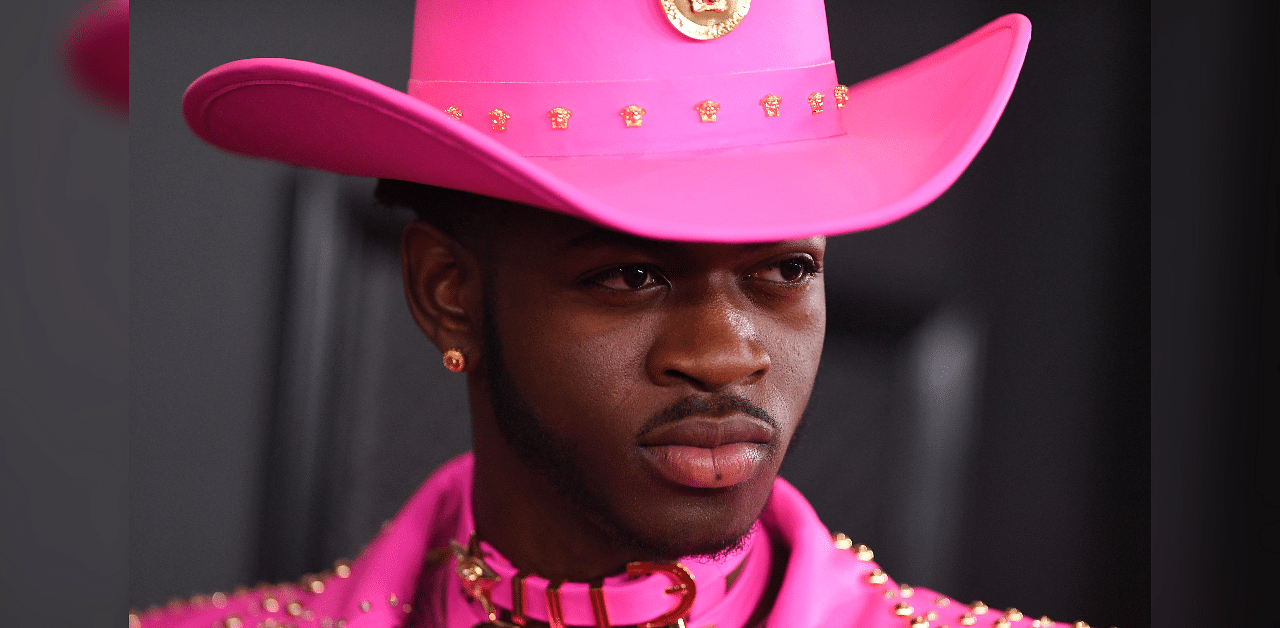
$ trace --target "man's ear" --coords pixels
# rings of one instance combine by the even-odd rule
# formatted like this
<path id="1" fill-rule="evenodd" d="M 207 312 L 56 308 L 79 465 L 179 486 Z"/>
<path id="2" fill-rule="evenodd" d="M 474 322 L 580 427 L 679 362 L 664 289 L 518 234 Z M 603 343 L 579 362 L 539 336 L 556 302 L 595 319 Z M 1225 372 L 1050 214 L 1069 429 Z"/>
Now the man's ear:
<path id="1" fill-rule="evenodd" d="M 458 349 L 467 357 L 475 356 L 480 346 L 477 338 L 481 289 L 479 283 L 481 276 L 476 258 L 453 238 L 426 222 L 414 221 L 405 228 L 402 237 L 402 268 L 407 301 L 415 321 L 442 353 L 451 349 Z"/>

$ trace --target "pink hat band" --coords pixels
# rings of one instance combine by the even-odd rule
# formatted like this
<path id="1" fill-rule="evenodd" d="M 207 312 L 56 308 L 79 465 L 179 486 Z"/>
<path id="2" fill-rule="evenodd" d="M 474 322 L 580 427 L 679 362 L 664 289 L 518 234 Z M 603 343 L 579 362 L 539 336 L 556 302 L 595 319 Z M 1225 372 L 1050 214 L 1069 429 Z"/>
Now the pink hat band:
<path id="1" fill-rule="evenodd" d="M 601 155 L 662 152 L 719 148 L 831 137 L 845 133 L 841 117 L 846 88 L 838 86 L 834 63 L 828 62 L 802 67 L 691 77 L 632 80 L 533 82 L 409 81 L 408 94 L 491 136 L 525 157 Z"/>

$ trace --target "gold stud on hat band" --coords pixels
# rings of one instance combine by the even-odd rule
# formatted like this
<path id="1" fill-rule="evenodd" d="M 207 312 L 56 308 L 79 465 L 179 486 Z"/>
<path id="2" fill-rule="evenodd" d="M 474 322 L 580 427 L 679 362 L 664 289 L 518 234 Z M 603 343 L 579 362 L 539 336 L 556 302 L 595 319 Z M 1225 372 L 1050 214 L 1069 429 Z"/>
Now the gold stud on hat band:
<path id="1" fill-rule="evenodd" d="M 808 102 L 811 108 L 811 113 L 815 115 L 823 113 L 824 94 L 815 91 L 810 94 L 808 98 Z"/>
<path id="2" fill-rule="evenodd" d="M 563 130 L 568 129 L 569 120 L 573 114 L 570 110 L 562 107 L 556 107 L 548 111 L 547 115 L 551 122 L 551 128 L 557 130 Z"/>
<path id="3" fill-rule="evenodd" d="M 626 127 L 641 127 L 643 122 L 643 117 L 646 112 L 646 110 L 638 105 L 633 104 L 627 106 L 620 111 L 620 115 L 623 117 Z"/>
<path id="4" fill-rule="evenodd" d="M 705 100 L 695 105 L 695 110 L 700 116 L 701 122 L 716 122 L 717 118 L 717 114 L 720 108 L 719 104 L 710 100 Z"/>
<path id="5" fill-rule="evenodd" d="M 843 109 L 848 101 L 849 100 L 848 91 L 848 87 L 844 85 L 836 85 L 834 89 L 834 96 L 836 101 L 837 109 Z"/>
<path id="6" fill-rule="evenodd" d="M 760 104 L 763 107 L 766 117 L 778 117 L 780 113 L 780 108 L 781 98 L 773 94 L 769 94 L 761 99 Z"/>
<path id="7" fill-rule="evenodd" d="M 488 113 L 491 123 L 493 132 L 494 131 L 502 132 L 506 130 L 506 122 L 510 119 L 510 115 L 507 112 L 500 108 L 495 108 Z"/>

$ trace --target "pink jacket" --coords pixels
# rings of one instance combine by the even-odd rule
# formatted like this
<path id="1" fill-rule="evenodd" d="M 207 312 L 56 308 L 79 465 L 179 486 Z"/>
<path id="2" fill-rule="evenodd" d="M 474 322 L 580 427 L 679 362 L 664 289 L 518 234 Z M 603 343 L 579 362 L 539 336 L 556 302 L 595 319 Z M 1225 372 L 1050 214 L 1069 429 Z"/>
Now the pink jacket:
<path id="1" fill-rule="evenodd" d="M 268 628 L 288 626 L 330 628 L 386 628 L 406 626 L 429 550 L 447 546 L 451 540 L 466 544 L 459 521 L 468 518 L 472 457 L 467 453 L 447 463 L 434 473 L 352 564 L 338 563 L 329 573 L 306 577 L 300 582 L 195 597 L 187 602 L 130 614 L 130 628 Z M 996 628 L 1066 626 L 1041 618 L 1027 617 L 1013 608 L 1002 612 L 979 603 L 965 604 L 929 590 L 898 585 L 879 570 L 865 546 L 855 546 L 843 535 L 832 536 L 801 494 L 779 477 L 761 520 L 764 530 L 772 539 L 780 539 L 790 550 L 784 581 L 764 627 L 769 628 L 830 627 L 887 628 L 927 628 L 974 626 Z M 475 622 L 441 628 L 470 628 Z"/>

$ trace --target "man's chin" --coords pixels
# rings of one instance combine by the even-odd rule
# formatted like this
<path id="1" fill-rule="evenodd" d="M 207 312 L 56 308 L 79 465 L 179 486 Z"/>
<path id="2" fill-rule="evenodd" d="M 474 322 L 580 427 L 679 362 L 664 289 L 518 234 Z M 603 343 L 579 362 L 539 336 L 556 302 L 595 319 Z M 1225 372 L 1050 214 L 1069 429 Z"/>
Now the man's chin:
<path id="1" fill-rule="evenodd" d="M 696 557 L 712 561 L 718 561 L 726 559 L 730 555 L 741 549 L 745 544 L 751 529 L 749 528 L 731 539 L 722 540 L 712 543 L 708 543 L 699 548 L 693 548 L 683 553 L 681 557 Z"/>
<path id="2" fill-rule="evenodd" d="M 617 529 L 612 530 L 608 533 L 616 543 L 631 550 L 633 554 L 639 556 L 648 561 L 674 561 L 689 557 L 709 558 L 716 561 L 742 548 L 754 524 L 754 520 L 751 524 L 726 534 L 723 527 L 714 532 L 702 533 L 698 531 L 684 530 L 674 531 L 657 536 L 625 532 Z"/>
<path id="3" fill-rule="evenodd" d="M 772 476 L 766 481 L 757 481 L 730 489 L 680 492 L 673 496 L 661 490 L 638 501 L 648 504 L 647 508 L 634 508 L 635 502 L 623 504 L 601 500 L 588 514 L 616 546 L 628 549 L 632 555 L 641 556 L 643 560 L 672 561 L 687 557 L 720 557 L 740 549 L 766 507 L 772 487 Z"/>

